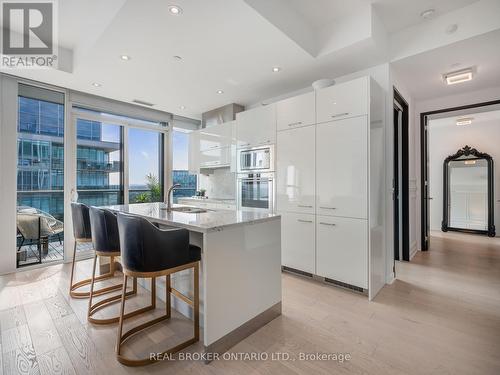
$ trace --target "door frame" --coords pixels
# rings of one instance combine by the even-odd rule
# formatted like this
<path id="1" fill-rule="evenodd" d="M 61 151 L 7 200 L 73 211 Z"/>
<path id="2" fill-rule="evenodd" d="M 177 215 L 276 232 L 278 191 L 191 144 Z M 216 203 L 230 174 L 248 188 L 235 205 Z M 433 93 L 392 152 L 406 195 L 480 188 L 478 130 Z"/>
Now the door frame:
<path id="1" fill-rule="evenodd" d="M 500 99 L 491 101 L 483 102 L 455 107 L 451 107 L 437 110 L 424 112 L 420 113 L 420 159 L 421 169 L 420 180 L 421 187 L 420 192 L 421 208 L 420 212 L 421 216 L 421 250 L 426 252 L 429 248 L 428 238 L 429 236 L 429 211 L 428 186 L 428 167 L 427 163 L 428 157 L 428 145 L 427 136 L 429 116 L 438 114 L 482 107 L 500 104 Z"/>
<path id="2" fill-rule="evenodd" d="M 401 137 L 394 128 L 394 136 L 393 151 L 401 149 L 401 160 L 399 160 L 399 154 L 394 153 L 393 196 L 394 224 L 394 260 L 410 261 L 409 230 L 409 104 L 399 92 L 396 87 L 393 87 L 394 102 L 393 107 L 399 106 L 402 111 Z M 402 245 L 402 259 L 399 259 L 399 245 L 400 241 Z M 396 208 L 396 203 L 401 199 L 401 213 L 399 209 L 399 202 Z M 399 166 L 401 166 L 401 181 L 399 181 Z M 399 228 L 399 215 L 401 215 L 401 222 L 402 228 Z M 396 201 L 396 196 L 400 190 L 401 195 Z M 401 238 L 398 236 L 401 231 Z M 393 126 L 395 125 L 394 120 L 393 118 Z M 401 139 L 401 144 L 398 143 Z"/>

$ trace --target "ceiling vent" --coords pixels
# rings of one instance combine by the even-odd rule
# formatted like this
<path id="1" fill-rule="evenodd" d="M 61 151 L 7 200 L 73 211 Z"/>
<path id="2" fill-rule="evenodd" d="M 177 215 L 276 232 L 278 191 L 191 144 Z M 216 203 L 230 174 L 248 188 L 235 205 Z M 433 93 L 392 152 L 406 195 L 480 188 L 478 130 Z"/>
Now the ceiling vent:
<path id="1" fill-rule="evenodd" d="M 155 105 L 154 104 L 149 102 L 144 101 L 136 99 L 132 100 L 132 102 L 138 104 L 151 107 Z"/>

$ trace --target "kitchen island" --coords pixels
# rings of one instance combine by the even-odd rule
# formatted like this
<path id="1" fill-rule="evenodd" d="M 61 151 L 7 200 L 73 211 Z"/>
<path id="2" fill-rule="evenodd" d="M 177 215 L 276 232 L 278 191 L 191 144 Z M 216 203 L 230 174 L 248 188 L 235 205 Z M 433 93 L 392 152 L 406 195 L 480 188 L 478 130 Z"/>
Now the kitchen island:
<path id="1" fill-rule="evenodd" d="M 200 320 L 205 351 L 209 353 L 222 353 L 250 334 L 281 314 L 281 219 L 279 215 L 249 211 L 230 211 L 194 210 L 190 212 L 186 206 L 173 205 L 174 211 L 167 211 L 165 203 L 144 203 L 112 206 L 105 207 L 112 210 L 141 216 L 163 228 L 184 228 L 189 230 L 191 243 L 202 248 L 200 280 Z M 175 274 L 172 278 L 172 287 L 187 295 L 192 293 L 192 276 L 189 270 Z M 192 317 L 192 311 L 183 303 L 172 297 L 172 306 L 186 316 Z M 164 296 L 165 280 L 157 280 L 158 296 Z M 151 288 L 146 283 L 139 281 L 146 289 Z M 185 209 L 189 212 L 176 211 Z"/>

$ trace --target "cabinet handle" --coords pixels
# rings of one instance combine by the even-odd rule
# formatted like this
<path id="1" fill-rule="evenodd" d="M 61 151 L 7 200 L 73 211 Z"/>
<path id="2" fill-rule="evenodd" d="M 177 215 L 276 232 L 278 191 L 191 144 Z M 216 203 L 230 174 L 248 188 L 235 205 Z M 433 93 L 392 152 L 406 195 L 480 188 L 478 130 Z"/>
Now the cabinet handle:
<path id="1" fill-rule="evenodd" d="M 321 206 L 318 208 L 323 209 L 327 209 L 334 210 L 337 208 L 335 207 L 327 207 Z"/>
<path id="2" fill-rule="evenodd" d="M 299 203 L 298 207 L 303 208 L 313 208 L 313 206 L 311 205 L 300 205 Z"/>
<path id="3" fill-rule="evenodd" d="M 323 225 L 332 226 L 336 226 L 336 224 L 332 223 L 320 222 L 319 224 Z"/>
<path id="4" fill-rule="evenodd" d="M 337 117 L 349 115 L 349 113 L 347 112 L 345 113 L 341 113 L 333 115 L 331 115 L 332 118 L 336 118 Z"/>
<path id="5" fill-rule="evenodd" d="M 310 220 L 297 219 L 298 222 L 307 223 L 314 223 L 312 222 L 314 221 Z"/>
<path id="6" fill-rule="evenodd" d="M 299 125 L 303 124 L 302 123 L 302 121 L 297 121 L 299 122 L 296 122 L 288 124 L 289 127 Z"/>

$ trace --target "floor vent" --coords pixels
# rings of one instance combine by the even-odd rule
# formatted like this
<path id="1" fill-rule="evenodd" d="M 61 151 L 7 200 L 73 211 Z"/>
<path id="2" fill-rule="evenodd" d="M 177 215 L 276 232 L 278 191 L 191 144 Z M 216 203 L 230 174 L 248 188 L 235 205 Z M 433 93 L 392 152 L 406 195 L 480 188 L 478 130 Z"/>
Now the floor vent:
<path id="1" fill-rule="evenodd" d="M 282 270 L 288 272 L 312 278 L 313 276 L 313 274 L 303 271 L 288 267 L 284 266 L 282 266 Z"/>
<path id="2" fill-rule="evenodd" d="M 333 279 L 325 278 L 324 281 L 344 288 L 352 290 L 357 292 L 364 293 L 365 291 L 363 288 L 359 287 L 349 284 L 338 281 Z"/>

